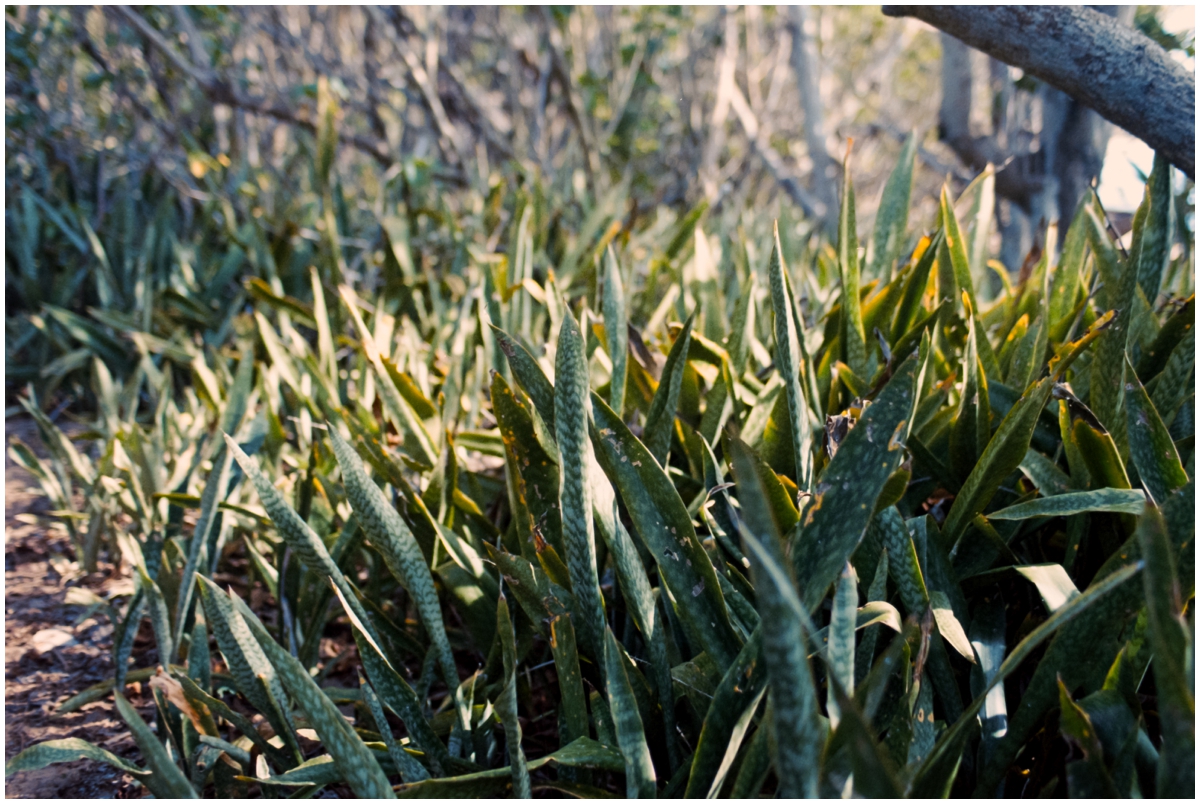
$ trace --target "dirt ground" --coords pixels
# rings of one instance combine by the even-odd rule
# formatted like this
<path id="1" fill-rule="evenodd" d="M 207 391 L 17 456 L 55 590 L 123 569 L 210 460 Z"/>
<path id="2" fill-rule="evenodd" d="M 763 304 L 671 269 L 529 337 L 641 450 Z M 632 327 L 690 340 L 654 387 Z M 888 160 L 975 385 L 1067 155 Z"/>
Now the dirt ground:
<path id="1" fill-rule="evenodd" d="M 66 604 L 65 599 L 71 587 L 82 587 L 107 600 L 118 596 L 122 610 L 134 586 L 128 571 L 120 572 L 102 556 L 97 572 L 84 576 L 75 561 L 67 531 L 49 513 L 50 507 L 33 476 L 12 461 L 6 447 L 17 436 L 40 456 L 46 455 L 33 422 L 23 417 L 5 421 L 5 741 L 6 761 L 27 747 L 48 740 L 80 737 L 140 766 L 140 754 L 110 695 L 65 715 L 54 714 L 61 704 L 76 693 L 113 676 L 112 643 L 113 624 L 100 611 L 90 616 L 84 606 Z M 5 798 L 140 798 L 148 792 L 130 776 L 99 762 L 82 760 L 17 774 L 5 780 Z M 336 686 L 355 686 L 357 675 L 348 623 L 339 623 L 322 639 L 321 660 L 338 662 L 325 680 Z M 544 720 L 524 723 L 527 750 L 534 745 L 533 757 L 552 750 L 558 739 L 553 719 Z M 150 621 L 144 619 L 135 641 L 131 670 L 152 664 L 156 653 Z M 148 687 L 133 681 L 124 692 L 153 729 L 155 706 Z M 545 697 L 554 686 L 540 676 L 526 705 L 530 712 L 554 708 Z M 239 590 L 255 610 L 275 608 L 265 588 L 259 583 L 253 588 Z M 474 657 L 462 663 L 459 674 L 466 677 L 477 669 Z M 335 797 L 350 791 L 338 785 L 324 791 L 321 797 Z M 244 565 L 248 559 L 236 554 L 226 557 L 231 566 Z M 447 693 L 439 682 L 430 693 L 434 702 Z M 223 578 L 237 586 L 247 573 L 241 572 Z M 415 679 L 420 662 L 408 668 Z"/>
<path id="2" fill-rule="evenodd" d="M 136 747 L 109 696 L 66 715 L 54 715 L 56 708 L 70 696 L 113 675 L 111 652 L 112 625 L 101 613 L 80 620 L 84 607 L 63 605 L 69 586 L 82 586 L 103 597 L 132 589 L 130 577 L 115 578 L 113 566 L 102 563 L 98 572 L 80 577 L 75 567 L 69 538 L 49 527 L 48 502 L 41 494 L 35 478 L 10 460 L 7 445 L 15 434 L 41 455 L 45 454 L 33 421 L 23 417 L 5 421 L 5 747 L 7 760 L 26 747 L 47 740 L 74 737 L 90 741 L 138 764 Z M 19 774 L 5 780 L 6 798 L 137 798 L 146 792 L 128 775 L 100 763 L 84 760 Z M 140 695 L 140 685 L 132 683 L 127 691 L 144 716 L 152 717 L 152 698 Z M 149 633 L 139 633 L 138 642 L 148 639 Z"/>

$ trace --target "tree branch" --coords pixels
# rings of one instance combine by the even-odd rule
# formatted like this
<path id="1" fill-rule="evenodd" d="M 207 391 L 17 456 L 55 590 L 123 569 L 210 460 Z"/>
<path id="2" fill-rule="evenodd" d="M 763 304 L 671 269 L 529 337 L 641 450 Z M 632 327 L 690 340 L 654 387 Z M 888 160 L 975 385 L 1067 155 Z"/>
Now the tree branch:
<path id="1" fill-rule="evenodd" d="M 741 123 L 749 141 L 753 152 L 761 158 L 768 171 L 793 202 L 799 206 L 807 217 L 823 221 L 828 220 L 829 212 L 825 202 L 811 196 L 791 173 L 780 156 L 770 144 L 756 117 L 736 83 L 731 80 L 729 91 L 729 103 Z"/>
<path id="2" fill-rule="evenodd" d="M 827 149 L 823 109 L 819 89 L 818 62 L 814 45 L 809 29 L 812 23 L 804 6 L 794 5 L 789 8 L 787 27 L 792 39 L 791 62 L 803 111 L 803 127 L 808 154 L 812 164 L 812 186 L 822 208 L 823 224 L 830 232 L 836 227 L 838 206 L 835 192 L 837 168 Z"/>
<path id="3" fill-rule="evenodd" d="M 116 6 L 115 10 L 141 33 L 179 70 L 193 80 L 211 102 L 225 104 L 300 127 L 312 133 L 316 133 L 316 123 L 300 116 L 288 108 L 271 104 L 267 99 L 242 95 L 229 83 L 210 70 L 197 67 L 175 49 L 160 33 L 135 11 L 126 6 Z M 396 161 L 386 143 L 359 135 L 341 134 L 339 139 L 368 154 L 384 167 L 389 167 Z"/>
<path id="4" fill-rule="evenodd" d="M 1139 138 L 1164 155 L 1174 165 L 1194 180 L 1195 142 L 1195 77 L 1148 37 L 1099 12 L 1080 7 L 1041 6 L 883 6 L 885 16 L 913 16 L 1006 63 L 1013 65 L 1061 90 Z"/>
<path id="5" fill-rule="evenodd" d="M 550 53 L 553 73 L 559 82 L 568 115 L 579 133 L 588 185 L 597 198 L 601 189 L 598 183 L 601 172 L 600 156 L 589 127 L 583 115 L 584 108 L 582 99 L 578 95 L 568 67 L 562 54 L 561 33 L 548 10 L 543 6 L 541 10 L 548 31 L 547 46 Z"/>
<path id="6" fill-rule="evenodd" d="M 442 146 L 444 152 L 453 157 L 460 167 L 465 165 L 466 144 L 461 140 L 458 129 L 450 120 L 441 101 L 436 84 L 437 74 L 430 75 L 410 47 L 402 13 L 400 9 L 394 6 L 386 6 L 379 9 L 391 23 L 397 34 L 392 40 L 393 45 L 408 67 L 413 82 L 417 87 L 426 103 L 434 122 L 434 127 L 446 144 Z"/>

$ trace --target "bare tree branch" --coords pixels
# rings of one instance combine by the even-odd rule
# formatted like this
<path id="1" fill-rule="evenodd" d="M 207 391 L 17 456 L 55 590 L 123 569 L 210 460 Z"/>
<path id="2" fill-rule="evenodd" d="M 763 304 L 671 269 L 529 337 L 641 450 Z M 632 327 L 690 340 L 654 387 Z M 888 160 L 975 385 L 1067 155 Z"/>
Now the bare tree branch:
<path id="1" fill-rule="evenodd" d="M 116 10 L 166 56 L 176 68 L 191 78 L 204 89 L 207 95 L 210 87 L 216 88 L 217 78 L 208 70 L 197 66 L 193 64 L 164 39 L 162 35 L 139 14 L 128 6 L 115 6 Z"/>
<path id="2" fill-rule="evenodd" d="M 738 30 L 736 14 L 736 7 L 730 6 L 722 10 L 724 30 L 721 54 L 716 62 L 717 80 L 716 98 L 700 165 L 700 179 L 706 197 L 711 201 L 717 198 L 719 192 L 718 177 L 719 158 L 726 142 L 725 126 L 730 106 L 732 93 L 736 90 L 735 73 L 738 51 Z"/>
<path id="3" fill-rule="evenodd" d="M 1000 196 L 1015 201 L 1027 210 L 1032 198 L 1044 190 L 1044 176 L 1030 168 L 1030 160 L 1044 156 L 1027 153 L 1013 154 L 1001 146 L 999 137 L 989 131 L 981 119 L 981 93 L 974 88 L 982 61 L 988 57 L 948 34 L 942 32 L 942 99 L 939 113 L 940 137 L 973 172 L 981 172 L 989 164 L 997 166 L 996 191 Z"/>
<path id="4" fill-rule="evenodd" d="M 1173 164 L 1194 180 L 1195 142 L 1195 77 L 1148 37 L 1104 14 L 1082 7 L 1045 6 L 883 6 L 885 16 L 913 16 L 1010 65 L 1016 66 L 1082 102 L 1163 154 Z"/>
<path id="5" fill-rule="evenodd" d="M 198 67 L 176 50 L 160 33 L 135 11 L 127 6 L 116 6 L 115 10 L 132 25 L 179 70 L 193 80 L 211 102 L 224 104 L 292 124 L 311 132 L 316 133 L 316 123 L 298 115 L 289 108 L 271 103 L 265 99 L 241 94 L 228 82 L 210 70 Z M 368 154 L 386 168 L 396 161 L 386 143 L 362 136 L 345 133 L 338 136 L 341 140 Z"/>
<path id="6" fill-rule="evenodd" d="M 791 173 L 778 153 L 771 146 L 757 119 L 744 96 L 735 82 L 731 81 L 729 91 L 730 103 L 745 131 L 753 151 L 760 157 L 772 176 L 793 202 L 800 206 L 806 216 L 822 220 L 828 219 L 828 210 L 822 201 L 811 196 Z"/>
<path id="7" fill-rule="evenodd" d="M 595 194 L 601 192 L 598 183 L 601 172 L 600 156 L 587 123 L 582 114 L 584 108 L 582 100 L 577 93 L 576 88 L 562 54 L 562 36 L 548 9 L 544 5 L 541 9 L 548 32 L 547 44 L 551 57 L 552 69 L 562 88 L 567 112 L 579 133 L 588 185 Z"/>
<path id="8" fill-rule="evenodd" d="M 813 165 L 812 185 L 823 209 L 824 225 L 831 231 L 836 226 L 837 204 L 834 189 L 836 182 L 836 166 L 827 149 L 825 138 L 824 114 L 818 86 L 818 63 L 810 32 L 811 21 L 805 6 L 790 6 L 787 26 L 792 38 L 791 61 L 803 110 L 803 124 L 808 153 Z"/>
<path id="9" fill-rule="evenodd" d="M 437 132 L 444 143 L 443 150 L 453 157 L 461 166 L 464 162 L 466 149 L 457 128 L 449 119 L 437 90 L 437 72 L 431 75 L 411 48 L 400 9 L 394 6 L 385 6 L 380 9 L 392 24 L 397 35 L 391 42 L 408 67 L 413 80 L 432 115 Z"/>
<path id="10" fill-rule="evenodd" d="M 174 6 L 173 11 L 179 25 L 186 37 L 186 42 L 191 53 L 192 62 L 198 65 L 203 69 L 211 68 L 211 62 L 205 50 L 198 31 L 186 7 L 182 6 Z"/>

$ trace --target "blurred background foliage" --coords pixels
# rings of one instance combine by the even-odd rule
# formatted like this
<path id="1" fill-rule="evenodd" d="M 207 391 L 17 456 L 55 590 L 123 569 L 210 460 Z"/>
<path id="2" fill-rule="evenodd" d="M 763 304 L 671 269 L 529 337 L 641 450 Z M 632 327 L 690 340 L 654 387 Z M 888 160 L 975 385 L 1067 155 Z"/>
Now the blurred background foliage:
<path id="1" fill-rule="evenodd" d="M 467 264 L 509 257 L 526 207 L 534 236 L 527 274 L 540 280 L 552 269 L 571 278 L 574 296 L 595 283 L 589 259 L 612 240 L 634 277 L 635 322 L 643 325 L 693 246 L 689 226 L 700 220 L 721 273 L 736 261 L 757 265 L 776 218 L 790 264 L 814 264 L 834 224 L 841 161 L 852 140 L 862 229 L 869 233 L 884 183 L 910 130 L 919 136 L 909 242 L 934 224 L 938 189 L 948 176 L 956 193 L 989 161 L 999 163 L 992 252 L 1014 273 L 1043 239 L 1044 223 L 1068 219 L 1076 197 L 1100 171 L 1111 126 L 1094 116 L 1067 133 L 1049 130 L 1070 99 L 977 53 L 913 20 L 886 19 L 876 7 L 423 8 L 22 6 L 6 8 L 6 405 L 30 382 L 48 409 L 80 401 L 88 407 L 93 355 L 119 376 L 168 349 L 194 356 L 227 343 L 244 303 L 257 292 L 311 303 L 310 264 L 330 287 L 349 280 L 367 294 L 418 277 L 423 300 L 393 298 L 396 304 L 454 303 L 467 291 Z M 1114 11 L 1165 46 L 1192 56 L 1192 32 L 1169 32 L 1162 7 L 1140 6 Z M 1048 173 L 1047 163 L 1085 166 L 1075 185 Z M 1186 188 L 1176 208 L 1188 228 L 1193 204 Z M 665 254 L 650 245 L 671 230 L 680 233 Z"/>

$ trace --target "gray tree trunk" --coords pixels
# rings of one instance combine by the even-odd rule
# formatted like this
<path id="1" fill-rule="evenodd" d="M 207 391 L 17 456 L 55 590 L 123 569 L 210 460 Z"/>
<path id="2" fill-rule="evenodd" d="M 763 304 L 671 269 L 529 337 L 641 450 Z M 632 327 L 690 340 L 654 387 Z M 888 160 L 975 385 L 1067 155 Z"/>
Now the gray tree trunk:
<path id="1" fill-rule="evenodd" d="M 1063 226 L 1072 219 L 1077 204 L 1099 176 L 1113 125 L 1092 109 L 1058 89 L 1042 83 L 1032 92 L 1015 89 L 1010 67 L 974 49 L 948 33 L 942 33 L 943 98 L 940 110 L 940 135 L 969 167 L 980 171 L 989 163 L 996 164 L 997 221 L 1002 240 L 1000 258 L 1010 271 L 1018 271 L 1035 242 L 1042 247 L 1046 224 L 1061 221 Z M 1099 7 L 1095 9 L 1125 25 L 1132 23 L 1134 6 Z"/>
<path id="2" fill-rule="evenodd" d="M 812 163 L 812 192 L 825 208 L 825 227 L 832 232 L 836 227 L 838 208 L 836 189 L 838 181 L 837 166 L 827 151 L 823 107 L 819 91 L 818 64 L 813 36 L 813 24 L 807 6 L 789 6 L 788 27 L 792 39 L 791 62 L 802 104 L 804 133 L 808 153 Z"/>
<path id="3" fill-rule="evenodd" d="M 1052 6 L 884 6 L 886 16 L 914 16 L 1072 96 L 1147 143 L 1185 173 L 1194 179 L 1195 145 L 1195 76 L 1175 61 L 1154 41 L 1115 18 L 1108 10 Z"/>

